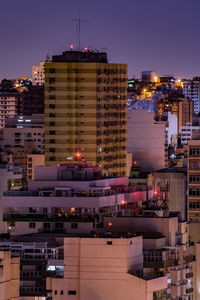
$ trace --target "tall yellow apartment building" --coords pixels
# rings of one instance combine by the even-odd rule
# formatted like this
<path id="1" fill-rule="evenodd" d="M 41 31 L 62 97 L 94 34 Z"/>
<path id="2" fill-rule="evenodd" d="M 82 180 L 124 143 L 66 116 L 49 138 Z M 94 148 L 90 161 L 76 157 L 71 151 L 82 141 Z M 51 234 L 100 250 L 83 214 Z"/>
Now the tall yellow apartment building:
<path id="1" fill-rule="evenodd" d="M 95 166 L 101 166 L 104 175 L 115 176 L 126 176 L 127 136 L 127 65 L 123 64 L 115 64 L 108 63 L 107 54 L 93 51 L 66 51 L 58 56 L 53 56 L 51 62 L 45 62 L 45 162 L 47 165 L 51 164 L 72 163 L 76 162 L 80 163 L 84 162 L 89 163 Z"/>

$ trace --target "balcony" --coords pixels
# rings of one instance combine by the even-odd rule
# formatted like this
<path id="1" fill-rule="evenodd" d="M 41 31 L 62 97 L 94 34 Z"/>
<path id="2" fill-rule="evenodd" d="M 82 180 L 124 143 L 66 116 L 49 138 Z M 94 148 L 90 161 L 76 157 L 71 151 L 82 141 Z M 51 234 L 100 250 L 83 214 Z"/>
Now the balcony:
<path id="1" fill-rule="evenodd" d="M 188 256 L 184 256 L 184 259 L 185 263 L 193 262 L 194 260 L 194 256 L 192 255 L 186 255 Z"/>
<path id="2" fill-rule="evenodd" d="M 189 272 L 191 273 L 186 273 L 186 278 L 193 278 L 194 275 L 193 272 Z"/>
<path id="3" fill-rule="evenodd" d="M 27 280 L 31 281 L 29 280 L 34 279 L 41 277 L 45 276 L 44 275 L 41 271 L 21 271 L 20 276 L 20 280 Z"/>
<path id="4" fill-rule="evenodd" d="M 41 288 L 43 287 L 30 286 L 32 287 L 24 286 L 22 287 L 20 287 L 20 296 L 45 296 L 45 289 Z"/>
<path id="5" fill-rule="evenodd" d="M 194 288 L 190 288 L 186 289 L 186 294 L 189 294 L 194 292 Z"/>
<path id="6" fill-rule="evenodd" d="M 146 250 L 143 252 L 144 258 L 144 262 L 143 264 L 145 268 L 166 268 L 172 266 L 178 265 L 179 261 L 176 258 L 175 254 L 171 253 L 171 251 L 170 250 L 162 249 L 160 250 Z"/>

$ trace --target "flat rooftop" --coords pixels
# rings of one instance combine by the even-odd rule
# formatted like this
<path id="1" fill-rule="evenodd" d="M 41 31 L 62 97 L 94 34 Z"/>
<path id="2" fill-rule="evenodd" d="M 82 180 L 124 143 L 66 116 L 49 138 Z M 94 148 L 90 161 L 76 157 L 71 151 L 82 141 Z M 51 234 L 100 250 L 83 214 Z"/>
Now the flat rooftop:
<path id="1" fill-rule="evenodd" d="M 52 62 L 90 62 L 107 63 L 108 61 L 106 52 L 102 52 L 94 51 L 86 50 L 88 51 L 66 51 L 59 55 L 52 56 Z"/>

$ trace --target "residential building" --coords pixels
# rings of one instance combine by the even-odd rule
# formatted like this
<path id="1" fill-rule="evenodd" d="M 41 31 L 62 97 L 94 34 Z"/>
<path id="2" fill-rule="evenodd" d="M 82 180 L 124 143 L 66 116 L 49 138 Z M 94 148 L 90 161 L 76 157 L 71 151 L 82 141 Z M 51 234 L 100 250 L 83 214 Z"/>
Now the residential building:
<path id="1" fill-rule="evenodd" d="M 52 291 L 52 300 L 57 299 L 61 300 L 74 298 L 82 300 L 89 299 L 112 299 L 110 300 L 131 299 L 151 300 L 161 297 L 165 298 L 167 295 L 167 277 L 162 274 L 143 274 L 142 236 L 111 236 L 103 236 L 99 238 L 75 237 L 72 238 L 68 237 L 64 238 L 64 264 L 65 266 L 63 278 L 53 278 L 47 281 L 47 288 Z"/>
<path id="2" fill-rule="evenodd" d="M 63 251 L 63 238 L 56 238 L 56 236 L 49 237 L 39 236 L 41 237 L 34 236 L 36 237 L 30 236 L 21 236 L 15 237 L 14 241 L 7 240 L 0 243 L 0 247 L 11 252 L 11 255 L 20 258 L 20 274 L 18 274 L 18 295 L 20 290 L 20 300 L 44 299 L 48 299 L 48 293 L 46 290 L 46 277 L 49 276 L 62 277 L 64 272 Z M 4 299 L 16 299 L 14 298 L 1 298 Z"/>
<path id="3" fill-rule="evenodd" d="M 167 160 L 168 138 L 168 126 L 167 122 L 156 122 L 154 119 L 154 113 L 151 113 L 145 110 L 128 110 L 128 117 L 127 140 L 127 146 L 128 152 L 132 153 L 133 159 L 142 170 L 149 171 L 153 171 L 167 167 Z"/>
<path id="4" fill-rule="evenodd" d="M 184 80 L 183 91 L 184 96 L 192 100 L 194 104 L 194 113 L 197 114 L 200 112 L 200 79 L 199 77 L 195 77 L 191 80 Z"/>
<path id="5" fill-rule="evenodd" d="M 195 139 L 193 140 L 200 139 L 200 126 L 194 126 L 190 124 L 186 125 L 188 126 L 182 126 L 181 129 L 181 143 L 182 145 L 186 145 L 188 142 L 188 140 Z"/>
<path id="6" fill-rule="evenodd" d="M 101 168 L 85 165 L 70 165 L 35 167 L 34 176 L 34 180 L 28 182 L 28 191 L 5 191 L 2 203 L 4 215 L 4 219 L 10 228 L 10 235 L 34 233 L 45 231 L 52 232 L 80 232 L 91 231 L 102 222 L 103 217 L 107 215 L 130 215 L 131 211 L 135 209 L 135 206 L 138 199 L 146 201 L 146 191 L 138 191 L 128 187 L 128 177 L 103 177 L 101 174 Z M 126 209 L 127 204 L 130 208 Z"/>
<path id="7" fill-rule="evenodd" d="M 44 66 L 44 62 L 40 62 L 40 65 L 38 66 L 32 66 L 32 85 L 43 85 L 45 81 L 45 75 Z"/>
<path id="8" fill-rule="evenodd" d="M 127 147 L 126 143 L 127 93 L 127 66 L 123 64 L 108 63 L 107 54 L 88 50 L 84 52 L 78 51 L 66 51 L 58 56 L 53 56 L 52 62 L 45 62 L 45 163 L 48 165 L 52 164 L 71 163 L 77 162 L 79 163 L 86 162 L 96 166 L 101 166 L 103 174 L 111 176 L 126 176 L 126 161 Z"/>
<path id="9" fill-rule="evenodd" d="M 151 210 L 152 216 L 127 217 L 107 218 L 104 219 L 104 223 L 105 229 L 110 231 L 111 233 L 118 232 L 119 234 L 125 232 L 140 234 L 143 236 L 143 240 L 144 272 L 152 272 L 156 269 L 158 271 L 168 275 L 168 299 L 186 299 L 191 300 L 195 299 L 194 294 L 195 279 L 194 277 L 195 263 L 193 255 L 192 247 L 188 245 L 187 222 L 178 222 L 178 218 L 169 216 L 165 217 L 156 215 L 154 210 Z"/>
<path id="10" fill-rule="evenodd" d="M 167 97 L 169 98 L 164 98 L 159 101 L 157 105 L 157 114 L 160 118 L 162 116 L 164 112 L 168 112 L 170 111 L 171 113 L 176 115 L 178 120 L 177 127 L 178 125 L 178 134 L 182 133 L 181 132 L 181 127 L 187 125 L 188 123 L 192 123 L 193 109 L 193 102 L 188 98 L 183 98 L 179 97 L 173 98 Z"/>
<path id="11" fill-rule="evenodd" d="M 28 116 L 35 114 L 44 114 L 44 86 L 42 85 L 39 85 L 35 86 L 31 86 L 26 90 L 23 91 L 20 95 L 20 114 L 23 116 L 29 115 Z"/>
<path id="12" fill-rule="evenodd" d="M 10 251 L 1 247 L 0 254 L 0 270 L 1 268 L 0 277 L 0 298 L 3 300 L 11 299 L 14 300 L 19 300 L 19 288 L 20 286 L 19 281 L 20 265 L 20 261 L 19 257 L 12 256 Z"/>
<path id="13" fill-rule="evenodd" d="M 31 143 L 32 147 L 32 152 L 44 153 L 44 115 L 32 115 L 30 116 L 13 116 L 5 119 L 5 127 L 3 130 L 3 136 L 0 142 L 1 147 L 3 151 L 10 152 L 10 149 L 14 147 L 24 147 L 26 142 Z"/>
<path id="14" fill-rule="evenodd" d="M 0 91 L 0 129 L 5 127 L 5 123 L 6 117 L 11 117 L 16 115 L 19 114 L 20 107 L 19 100 L 19 95 L 17 91 L 11 91 L 6 92 Z"/>
<path id="15" fill-rule="evenodd" d="M 43 166 L 45 165 L 45 161 L 44 154 L 28 154 L 27 157 L 27 168 L 26 166 L 27 172 L 27 181 L 32 180 L 34 180 L 34 168 L 37 166 Z"/>
<path id="16" fill-rule="evenodd" d="M 144 71 L 141 73 L 142 77 L 142 82 L 155 82 L 157 81 L 157 77 L 155 71 L 151 71 L 153 70 L 149 71 Z"/>
<path id="17" fill-rule="evenodd" d="M 190 220 L 196 222 L 196 221 L 200 222 L 200 140 L 188 140 L 188 205 L 189 207 L 188 216 Z"/>

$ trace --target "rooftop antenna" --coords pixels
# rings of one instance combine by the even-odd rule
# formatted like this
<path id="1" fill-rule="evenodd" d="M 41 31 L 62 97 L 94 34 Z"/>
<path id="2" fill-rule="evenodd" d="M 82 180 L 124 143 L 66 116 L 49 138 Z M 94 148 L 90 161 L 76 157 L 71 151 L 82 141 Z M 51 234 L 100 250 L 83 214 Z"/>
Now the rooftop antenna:
<path id="1" fill-rule="evenodd" d="M 81 22 L 88 22 L 88 20 L 82 19 L 80 17 L 80 3 L 79 1 L 78 8 L 78 18 L 72 19 L 72 22 L 73 20 L 76 24 L 76 29 L 78 40 L 78 50 L 81 50 Z"/>

